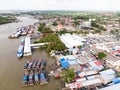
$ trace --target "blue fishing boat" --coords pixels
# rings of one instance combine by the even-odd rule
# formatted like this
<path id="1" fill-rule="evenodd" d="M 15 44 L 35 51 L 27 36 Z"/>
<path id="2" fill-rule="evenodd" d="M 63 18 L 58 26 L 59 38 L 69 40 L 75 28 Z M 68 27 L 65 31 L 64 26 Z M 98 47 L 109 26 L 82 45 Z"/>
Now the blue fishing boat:
<path id="1" fill-rule="evenodd" d="M 17 55 L 19 58 L 23 56 L 24 45 L 25 39 L 21 39 L 20 42 L 19 49 L 18 47 Z"/>
<path id="2" fill-rule="evenodd" d="M 27 69 L 32 69 L 33 62 L 31 60 L 28 65 Z"/>
<path id="3" fill-rule="evenodd" d="M 21 39 L 20 42 L 20 44 L 23 44 L 24 46 L 25 40 L 26 39 Z"/>
<path id="4" fill-rule="evenodd" d="M 44 60 L 42 60 L 40 68 L 41 70 L 45 69 L 46 65 L 46 61 Z"/>
<path id="5" fill-rule="evenodd" d="M 45 75 L 42 71 L 40 74 L 40 84 L 43 85 L 48 83 L 46 77 L 45 79 Z"/>
<path id="6" fill-rule="evenodd" d="M 35 73 L 34 76 L 34 80 L 35 84 L 39 84 L 39 77 L 38 73 Z"/>
<path id="7" fill-rule="evenodd" d="M 29 85 L 34 85 L 33 75 L 34 75 L 33 71 L 31 69 L 29 76 Z"/>
<path id="8" fill-rule="evenodd" d="M 23 53 L 24 45 L 19 45 L 18 52 L 17 50 L 17 55 L 19 58 L 23 56 Z"/>
<path id="9" fill-rule="evenodd" d="M 28 84 L 28 75 L 24 75 L 23 78 L 22 83 L 21 81 L 21 86 L 27 86 Z"/>
<path id="10" fill-rule="evenodd" d="M 33 64 L 32 68 L 36 68 L 38 61 L 36 59 Z"/>

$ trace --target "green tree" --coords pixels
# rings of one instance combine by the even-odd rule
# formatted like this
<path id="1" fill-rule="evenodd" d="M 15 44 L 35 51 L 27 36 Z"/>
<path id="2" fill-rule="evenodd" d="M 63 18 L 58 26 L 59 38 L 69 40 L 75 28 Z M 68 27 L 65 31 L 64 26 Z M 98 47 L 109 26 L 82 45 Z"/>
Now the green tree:
<path id="1" fill-rule="evenodd" d="M 110 32 L 111 34 L 115 34 L 115 30 L 111 30 Z"/>
<path id="2" fill-rule="evenodd" d="M 63 21 L 60 23 L 63 25 L 65 25 L 65 22 Z"/>
<path id="3" fill-rule="evenodd" d="M 99 52 L 98 54 L 98 58 L 101 60 L 105 58 L 106 57 L 106 53 L 102 52 Z"/>
<path id="4" fill-rule="evenodd" d="M 46 24 L 44 23 L 40 23 L 40 27 L 39 25 L 38 30 L 39 31 L 43 33 L 51 33 L 54 32 L 50 29 L 52 28 L 46 27 Z"/>
<path id="5" fill-rule="evenodd" d="M 99 28 L 99 24 L 98 26 L 97 22 L 93 21 L 91 21 L 91 26 L 98 28 Z"/>
<path id="6" fill-rule="evenodd" d="M 62 76 L 67 83 L 69 83 L 73 81 L 75 77 L 75 74 L 73 69 L 66 69 L 68 70 L 63 70 L 61 74 L 62 74 Z"/>
<path id="7" fill-rule="evenodd" d="M 9 17 L 11 16 L 5 17 L 0 16 L 0 25 L 3 24 L 14 22 L 16 20 L 18 20 L 14 17 Z"/>
<path id="8" fill-rule="evenodd" d="M 53 26 L 57 26 L 57 22 L 55 20 L 53 23 Z"/>
<path id="9" fill-rule="evenodd" d="M 56 32 L 56 33 L 61 35 L 66 33 L 69 32 L 65 29 L 61 30 Z"/>
<path id="10" fill-rule="evenodd" d="M 101 33 L 101 30 L 98 29 L 93 32 L 97 33 Z"/>
<path id="11" fill-rule="evenodd" d="M 79 21 L 75 20 L 74 23 L 74 25 L 77 25 L 75 26 L 79 25 Z"/>
<path id="12" fill-rule="evenodd" d="M 77 47 L 80 49 L 83 47 L 81 45 Z"/>
<path id="13" fill-rule="evenodd" d="M 59 51 L 64 50 L 66 48 L 64 44 L 62 43 L 57 34 L 49 33 L 51 34 L 48 34 L 44 37 L 40 39 L 41 40 L 34 42 L 36 43 L 40 43 L 49 42 L 48 46 L 47 44 L 46 47 L 47 52 L 48 52 L 52 51 L 50 50 Z"/>

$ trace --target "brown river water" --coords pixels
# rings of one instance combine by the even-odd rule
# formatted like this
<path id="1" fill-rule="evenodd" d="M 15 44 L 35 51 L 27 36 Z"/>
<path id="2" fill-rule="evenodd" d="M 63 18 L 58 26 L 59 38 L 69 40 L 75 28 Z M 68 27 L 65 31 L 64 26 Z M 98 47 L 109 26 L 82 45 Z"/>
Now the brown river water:
<path id="1" fill-rule="evenodd" d="M 23 64 L 28 60 L 37 59 L 42 58 L 48 61 L 47 63 L 50 65 L 50 64 L 54 62 L 54 60 L 50 57 L 49 56 L 45 51 L 34 50 L 33 55 L 29 58 L 24 57 L 20 59 L 18 58 L 16 52 L 17 54 L 17 50 L 19 45 L 19 39 L 9 39 L 8 36 L 14 32 L 18 27 L 28 25 L 32 25 L 36 22 L 38 22 L 38 20 L 36 20 L 31 17 L 27 17 L 29 16 L 25 17 L 18 17 L 22 22 L 15 23 L 3 24 L 5 25 L 0 25 L 0 90 L 61 90 L 60 88 L 56 89 L 58 87 L 60 87 L 60 84 L 58 80 L 56 80 L 52 77 L 50 77 L 50 80 L 48 84 L 46 85 L 42 85 L 44 86 L 37 85 L 25 87 L 21 87 L 20 85 L 24 72 L 22 69 L 23 69 Z M 58 85 L 55 84 L 58 83 Z"/>

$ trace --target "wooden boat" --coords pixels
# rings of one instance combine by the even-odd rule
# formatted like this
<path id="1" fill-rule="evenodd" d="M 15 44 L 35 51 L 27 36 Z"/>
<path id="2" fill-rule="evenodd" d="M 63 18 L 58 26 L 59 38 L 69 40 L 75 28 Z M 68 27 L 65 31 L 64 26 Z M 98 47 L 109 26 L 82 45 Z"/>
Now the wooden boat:
<path id="1" fill-rule="evenodd" d="M 36 59 L 33 64 L 32 68 L 36 68 L 38 61 Z"/>
<path id="2" fill-rule="evenodd" d="M 28 77 L 29 76 L 25 75 L 24 74 L 23 79 L 21 83 L 22 88 L 23 86 L 27 86 L 28 84 Z"/>
<path id="3" fill-rule="evenodd" d="M 33 64 L 33 62 L 31 60 L 30 63 L 28 65 L 27 69 L 31 69 Z"/>
<path id="4" fill-rule="evenodd" d="M 26 62 L 23 67 L 25 69 L 27 69 L 29 63 Z"/>
<path id="5" fill-rule="evenodd" d="M 26 69 L 25 71 L 22 82 L 21 83 L 22 88 L 23 87 L 28 85 L 28 77 L 29 79 L 28 75 L 28 71 Z"/>
<path id="6" fill-rule="evenodd" d="M 60 71 L 56 70 L 51 70 L 49 74 L 47 75 L 50 76 L 54 76 L 54 78 L 60 78 L 61 76 L 61 75 Z"/>
<path id="7" fill-rule="evenodd" d="M 46 61 L 44 59 L 41 63 L 40 69 L 43 70 L 46 66 Z"/>
<path id="8" fill-rule="evenodd" d="M 40 74 L 40 85 L 43 85 L 48 83 L 47 80 L 47 78 L 45 78 L 45 75 L 42 71 Z"/>
<path id="9" fill-rule="evenodd" d="M 37 72 L 34 74 L 34 82 L 35 84 L 39 84 L 39 76 Z"/>
<path id="10" fill-rule="evenodd" d="M 34 74 L 32 70 L 30 70 L 28 83 L 30 86 L 33 85 L 34 85 L 34 79 L 33 78 Z"/>
<path id="11" fill-rule="evenodd" d="M 37 68 L 40 68 L 42 60 L 40 59 L 39 59 L 37 64 Z"/>
<path id="12" fill-rule="evenodd" d="M 55 71 L 54 76 L 56 78 L 60 78 L 60 76 L 61 76 L 59 71 Z"/>

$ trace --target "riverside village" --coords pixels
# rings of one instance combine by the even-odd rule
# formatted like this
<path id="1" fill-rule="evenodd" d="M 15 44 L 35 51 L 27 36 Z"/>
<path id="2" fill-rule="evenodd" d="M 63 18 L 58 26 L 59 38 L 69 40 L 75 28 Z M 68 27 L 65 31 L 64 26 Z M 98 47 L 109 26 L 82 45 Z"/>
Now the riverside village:
<path id="1" fill-rule="evenodd" d="M 53 87 L 49 90 L 114 90 L 120 90 L 120 32 L 120 13 L 104 12 L 69 12 L 65 11 L 61 12 L 57 11 L 56 12 L 48 11 L 42 11 L 40 12 L 36 11 L 30 12 L 18 12 L 4 13 L 0 15 L 0 24 L 7 23 L 13 23 L 5 27 L 12 28 L 12 25 L 16 26 L 14 30 L 10 30 L 10 32 L 6 35 L 7 37 L 5 40 L 13 43 L 9 43 L 11 50 L 9 54 L 15 51 L 13 57 L 15 57 L 14 62 L 16 62 L 18 66 L 17 65 L 19 76 L 14 79 L 19 81 L 16 86 L 18 86 L 23 89 L 33 90 L 36 88 L 46 88 Z M 27 18 L 32 19 L 30 20 L 35 22 L 25 24 L 25 22 L 29 22 Z M 1 23 L 2 18 L 7 21 Z M 15 49 L 12 49 L 13 44 Z M 26 21 L 22 20 L 26 18 Z M 43 51 L 46 54 L 42 54 Z M 13 74 L 18 74 L 14 72 Z M 48 90 L 47 88 L 43 90 Z"/>

